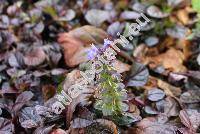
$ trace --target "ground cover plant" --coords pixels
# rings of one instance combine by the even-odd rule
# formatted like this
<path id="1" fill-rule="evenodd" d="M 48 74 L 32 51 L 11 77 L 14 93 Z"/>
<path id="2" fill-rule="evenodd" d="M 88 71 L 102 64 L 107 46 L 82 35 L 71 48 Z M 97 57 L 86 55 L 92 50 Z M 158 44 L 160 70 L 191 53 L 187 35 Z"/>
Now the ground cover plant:
<path id="1" fill-rule="evenodd" d="M 0 134 L 193 134 L 200 133 L 200 0 L 194 0 L 0 0 Z"/>

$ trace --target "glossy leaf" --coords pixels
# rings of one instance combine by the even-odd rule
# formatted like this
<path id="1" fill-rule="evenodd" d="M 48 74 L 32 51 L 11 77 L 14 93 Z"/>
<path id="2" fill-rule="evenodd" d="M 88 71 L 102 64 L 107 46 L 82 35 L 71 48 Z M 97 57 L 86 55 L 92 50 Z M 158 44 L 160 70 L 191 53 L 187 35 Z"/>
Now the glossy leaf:
<path id="1" fill-rule="evenodd" d="M 149 73 L 148 69 L 143 65 L 139 63 L 136 63 L 132 65 L 131 74 L 129 78 L 128 82 L 126 86 L 134 86 L 138 87 L 143 86 L 146 84 L 148 79 Z"/>

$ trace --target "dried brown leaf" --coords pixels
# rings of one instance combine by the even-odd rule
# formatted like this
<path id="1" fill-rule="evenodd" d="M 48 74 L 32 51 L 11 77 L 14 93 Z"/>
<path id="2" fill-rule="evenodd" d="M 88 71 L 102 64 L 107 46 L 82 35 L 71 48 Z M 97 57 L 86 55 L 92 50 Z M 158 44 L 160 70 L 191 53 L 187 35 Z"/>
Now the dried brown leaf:
<path id="1" fill-rule="evenodd" d="M 87 55 L 86 53 L 89 49 L 91 44 L 93 43 L 98 44 L 102 43 L 104 39 L 108 37 L 107 33 L 100 29 L 87 25 L 89 26 L 84 26 L 73 30 L 67 33 L 60 34 L 58 41 L 64 49 L 64 52 L 65 62 L 68 66 L 72 67 L 84 62 L 88 61 Z"/>
<path id="2" fill-rule="evenodd" d="M 170 48 L 169 50 L 164 53 L 153 57 L 151 56 L 149 56 L 145 58 L 145 62 L 147 63 L 156 64 L 154 65 L 158 66 L 162 65 L 165 69 L 168 69 L 175 72 L 184 72 L 186 71 L 186 67 L 183 64 L 184 58 L 185 60 L 183 53 L 180 51 L 173 48 Z"/>

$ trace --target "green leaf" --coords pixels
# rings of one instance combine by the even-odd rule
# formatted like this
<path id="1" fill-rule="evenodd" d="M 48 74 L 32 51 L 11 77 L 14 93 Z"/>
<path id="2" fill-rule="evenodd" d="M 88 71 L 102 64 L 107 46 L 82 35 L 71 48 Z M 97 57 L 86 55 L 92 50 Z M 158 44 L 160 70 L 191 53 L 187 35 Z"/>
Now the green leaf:
<path id="1" fill-rule="evenodd" d="M 198 0 L 192 0 L 192 8 L 198 12 L 200 13 L 200 1 Z"/>
<path id="2" fill-rule="evenodd" d="M 58 85 L 57 92 L 60 94 L 63 89 L 62 87 L 62 83 L 61 83 Z"/>

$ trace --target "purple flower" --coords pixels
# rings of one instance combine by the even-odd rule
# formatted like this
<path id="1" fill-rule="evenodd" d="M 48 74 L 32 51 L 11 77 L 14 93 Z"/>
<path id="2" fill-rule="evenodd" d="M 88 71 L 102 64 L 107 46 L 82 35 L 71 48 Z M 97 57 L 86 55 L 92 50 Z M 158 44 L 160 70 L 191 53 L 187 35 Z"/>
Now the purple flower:
<path id="1" fill-rule="evenodd" d="M 111 41 L 108 39 L 104 39 L 104 44 L 102 48 L 98 48 L 94 46 L 94 44 L 91 45 L 92 47 L 88 52 L 87 56 L 89 60 L 93 60 L 94 59 L 96 55 L 103 53 L 110 45 L 111 43 L 112 45 L 113 41 Z"/>
<path id="2" fill-rule="evenodd" d="M 109 47 L 110 45 L 111 43 L 112 45 L 113 41 L 111 41 L 108 39 L 104 39 L 104 43 L 103 48 L 105 49 Z"/>
<path id="3" fill-rule="evenodd" d="M 92 47 L 88 52 L 87 56 L 89 60 L 93 60 L 98 53 L 99 52 L 98 48 L 95 47 L 93 43 L 92 46 Z"/>

